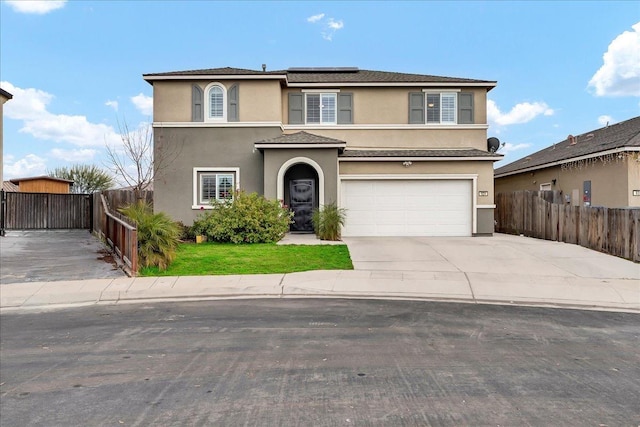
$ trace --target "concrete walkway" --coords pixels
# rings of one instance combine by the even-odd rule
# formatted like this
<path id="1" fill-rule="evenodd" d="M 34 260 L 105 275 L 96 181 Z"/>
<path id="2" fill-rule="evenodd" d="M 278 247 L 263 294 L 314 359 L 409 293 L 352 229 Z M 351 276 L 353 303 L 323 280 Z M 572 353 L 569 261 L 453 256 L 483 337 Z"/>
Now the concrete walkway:
<path id="1" fill-rule="evenodd" d="M 498 235 L 487 238 L 354 238 L 346 239 L 356 269 L 352 271 L 314 271 L 298 273 L 261 275 L 124 278 L 6 284 L 0 287 L 0 308 L 2 312 L 26 309 L 47 309 L 96 304 L 113 304 L 152 301 L 197 300 L 228 298 L 298 298 L 303 297 L 417 299 L 496 304 L 529 305 L 632 312 L 640 312 L 640 265 L 573 245 L 514 236 Z M 313 236 L 289 237 L 285 244 L 314 244 Z"/>

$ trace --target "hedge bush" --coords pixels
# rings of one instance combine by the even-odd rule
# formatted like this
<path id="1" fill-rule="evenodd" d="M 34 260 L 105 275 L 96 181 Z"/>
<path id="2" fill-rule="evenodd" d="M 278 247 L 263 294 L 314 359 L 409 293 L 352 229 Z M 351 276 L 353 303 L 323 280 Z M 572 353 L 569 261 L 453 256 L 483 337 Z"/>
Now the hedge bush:
<path id="1" fill-rule="evenodd" d="M 268 200 L 263 196 L 253 193 L 247 193 L 243 191 L 237 191 L 233 200 L 229 201 L 212 201 L 212 209 L 200 215 L 193 225 L 193 232 L 197 235 L 205 235 L 209 241 L 239 243 L 263 243 L 276 242 L 284 237 L 292 221 L 293 213 L 276 200 Z"/>

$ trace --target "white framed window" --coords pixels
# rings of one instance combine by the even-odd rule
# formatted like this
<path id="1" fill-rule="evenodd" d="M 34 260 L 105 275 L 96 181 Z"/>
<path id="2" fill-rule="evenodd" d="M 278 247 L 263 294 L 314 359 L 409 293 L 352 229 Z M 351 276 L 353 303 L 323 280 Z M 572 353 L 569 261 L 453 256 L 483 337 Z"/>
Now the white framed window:
<path id="1" fill-rule="evenodd" d="M 213 167 L 209 168 L 193 168 L 193 202 L 192 209 L 211 209 L 211 201 L 216 201 L 232 200 L 235 191 L 239 189 L 239 168 L 220 168 Z"/>
<path id="2" fill-rule="evenodd" d="M 426 124 L 457 124 L 457 92 L 443 92 L 439 93 L 431 92 L 426 92 Z"/>
<path id="3" fill-rule="evenodd" d="M 205 121 L 218 121 L 227 122 L 227 92 L 225 86 L 220 83 L 215 82 L 209 84 L 205 89 Z"/>
<path id="4" fill-rule="evenodd" d="M 306 124 L 337 124 L 337 93 L 306 93 Z"/>

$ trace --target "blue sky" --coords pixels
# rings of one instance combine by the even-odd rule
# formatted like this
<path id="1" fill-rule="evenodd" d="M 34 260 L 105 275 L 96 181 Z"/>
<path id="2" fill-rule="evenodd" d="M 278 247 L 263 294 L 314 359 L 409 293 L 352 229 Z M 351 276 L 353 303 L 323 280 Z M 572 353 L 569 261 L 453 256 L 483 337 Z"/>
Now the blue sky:
<path id="1" fill-rule="evenodd" d="M 640 3 L 631 1 L 541 2 L 474 1 L 470 2 L 308 2 L 106 1 L 2 1 L 0 5 L 0 86 L 15 96 L 4 105 L 4 179 L 39 175 L 56 167 L 86 162 L 105 167 L 105 143 L 118 144 L 118 118 L 133 127 L 151 120 L 152 87 L 141 78 L 143 73 L 230 66 L 258 70 L 264 62 L 270 70 L 304 66 L 352 66 L 368 69 L 494 80 L 499 83 L 489 94 L 489 133 L 507 144 L 501 151 L 505 158 L 497 167 L 566 138 L 568 134 L 578 134 L 640 115 Z"/>

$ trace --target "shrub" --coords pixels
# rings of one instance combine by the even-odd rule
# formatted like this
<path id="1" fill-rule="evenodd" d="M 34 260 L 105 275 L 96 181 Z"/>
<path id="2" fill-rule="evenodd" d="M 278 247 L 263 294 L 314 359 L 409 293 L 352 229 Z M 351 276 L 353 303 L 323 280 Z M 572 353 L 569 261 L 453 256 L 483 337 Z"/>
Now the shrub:
<path id="1" fill-rule="evenodd" d="M 346 209 L 342 208 L 338 208 L 336 203 L 333 202 L 323 206 L 321 209 L 314 209 L 312 220 L 316 235 L 322 240 L 339 241 L 341 236 L 341 226 L 343 226 L 346 218 Z"/>
<path id="2" fill-rule="evenodd" d="M 196 235 L 205 235 L 210 240 L 221 242 L 244 243 L 262 243 L 275 242 L 281 239 L 289 229 L 292 219 L 292 213 L 277 201 L 271 201 L 256 193 L 247 193 L 239 190 L 232 201 L 216 201 L 212 202 L 213 209 L 201 214 L 194 223 L 193 230 Z"/>
<path id="3" fill-rule="evenodd" d="M 131 219 L 135 224 L 137 228 L 139 267 L 146 267 L 156 266 L 161 271 L 165 270 L 171 262 L 175 259 L 180 233 L 180 228 L 168 215 L 162 212 L 157 213 L 153 213 L 151 206 L 144 201 L 140 201 L 120 209 L 121 213 Z"/>

